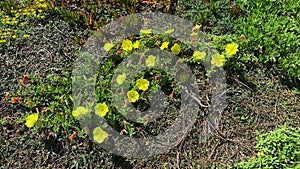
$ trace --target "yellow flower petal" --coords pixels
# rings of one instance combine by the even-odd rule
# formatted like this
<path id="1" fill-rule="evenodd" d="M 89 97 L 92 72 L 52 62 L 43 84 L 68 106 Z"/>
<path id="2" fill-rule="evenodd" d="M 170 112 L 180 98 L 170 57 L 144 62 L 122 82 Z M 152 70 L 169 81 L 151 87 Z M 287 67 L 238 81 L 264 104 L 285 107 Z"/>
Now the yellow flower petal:
<path id="1" fill-rule="evenodd" d="M 101 117 L 104 117 L 107 113 L 109 110 L 107 105 L 105 104 L 107 103 L 98 103 L 95 107 L 95 114 L 96 114 Z"/>
<path id="2" fill-rule="evenodd" d="M 126 51 L 131 51 L 133 47 L 132 42 L 131 40 L 124 40 L 122 43 L 122 44 L 121 48 Z"/>
<path id="3" fill-rule="evenodd" d="M 114 44 L 112 43 L 105 43 L 103 48 L 104 48 L 105 51 L 108 52 L 112 49 L 110 48 L 113 48 Z"/>
<path id="4" fill-rule="evenodd" d="M 134 45 L 133 43 L 133 48 L 135 49 L 139 48 L 140 44 L 140 41 L 136 40 L 138 41 L 135 41 Z"/>
<path id="5" fill-rule="evenodd" d="M 117 78 L 117 80 L 116 80 L 119 85 L 123 84 L 126 78 L 126 74 L 124 72 L 122 75 L 118 75 Z"/>
<path id="6" fill-rule="evenodd" d="M 199 30 L 200 29 L 202 25 L 198 25 L 198 24 L 192 29 L 195 30 Z"/>
<path id="7" fill-rule="evenodd" d="M 190 36 L 195 37 L 199 36 L 198 35 L 198 33 L 196 32 L 192 32 L 190 35 Z"/>
<path id="8" fill-rule="evenodd" d="M 155 65 L 155 61 L 156 57 L 152 55 L 149 55 L 147 59 L 145 61 L 146 66 L 149 67 L 153 67 Z"/>
<path id="9" fill-rule="evenodd" d="M 31 36 L 27 34 L 26 34 L 22 36 L 24 37 L 22 38 L 29 38 Z"/>
<path id="10" fill-rule="evenodd" d="M 144 79 L 139 79 L 136 81 L 136 85 L 139 89 L 144 91 L 148 89 L 150 82 L 148 80 Z"/>
<path id="11" fill-rule="evenodd" d="M 205 52 L 195 51 L 194 51 L 193 55 L 193 59 L 197 61 L 202 59 L 206 57 L 206 53 Z"/>
<path id="12" fill-rule="evenodd" d="M 171 29 L 164 32 L 167 34 L 170 34 L 174 32 L 174 29 Z"/>
<path id="13" fill-rule="evenodd" d="M 178 54 L 180 53 L 181 48 L 179 44 L 177 43 L 175 43 L 171 49 L 172 52 L 177 55 Z"/>
<path id="14" fill-rule="evenodd" d="M 219 53 L 216 54 L 212 56 L 211 64 L 213 64 L 215 66 L 220 67 L 224 65 L 225 61 L 225 56 L 224 55 L 220 55 Z"/>
<path id="15" fill-rule="evenodd" d="M 82 107 L 84 106 L 80 106 L 76 108 L 77 109 L 72 111 L 72 115 L 75 117 L 79 117 L 78 116 L 86 114 L 88 112 L 88 108 Z"/>
<path id="16" fill-rule="evenodd" d="M 225 53 L 230 56 L 231 56 L 237 53 L 238 49 L 238 44 L 236 43 L 230 43 L 232 44 L 227 44 L 225 48 Z"/>
<path id="17" fill-rule="evenodd" d="M 94 140 L 98 143 L 102 143 L 108 136 L 108 134 L 103 130 L 101 129 L 103 128 L 97 127 L 93 130 L 93 134 Z"/>
<path id="18" fill-rule="evenodd" d="M 32 114 L 27 117 L 26 116 L 26 121 L 25 125 L 29 128 L 32 128 L 35 124 L 38 119 L 38 113 L 33 113 L 35 114 Z"/>
<path id="19" fill-rule="evenodd" d="M 127 92 L 127 96 L 129 100 L 129 102 L 133 102 L 132 103 L 136 102 L 139 98 L 139 93 L 133 90 L 131 90 Z"/>
<path id="20" fill-rule="evenodd" d="M 145 34 L 151 34 L 152 32 L 152 30 L 151 29 L 148 29 L 144 30 L 140 30 L 140 33 Z"/>
<path id="21" fill-rule="evenodd" d="M 169 42 L 163 42 L 160 48 L 162 50 L 166 49 L 167 47 L 168 49 Z"/>

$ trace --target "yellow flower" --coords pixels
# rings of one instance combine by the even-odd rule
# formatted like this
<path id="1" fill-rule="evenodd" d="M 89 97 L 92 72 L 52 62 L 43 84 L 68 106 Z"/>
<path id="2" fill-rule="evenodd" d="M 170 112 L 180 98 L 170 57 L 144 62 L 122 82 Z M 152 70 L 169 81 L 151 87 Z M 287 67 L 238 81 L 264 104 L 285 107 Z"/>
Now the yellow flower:
<path id="1" fill-rule="evenodd" d="M 137 47 L 138 49 L 140 45 L 140 41 L 136 40 L 138 41 L 135 41 L 134 45 L 133 43 L 133 48 L 137 49 Z"/>
<path id="2" fill-rule="evenodd" d="M 197 32 L 193 32 L 189 35 L 194 37 L 198 36 L 198 33 Z"/>
<path id="3" fill-rule="evenodd" d="M 175 43 L 171 49 L 172 52 L 177 55 L 178 54 L 180 53 L 181 48 L 179 44 L 177 43 Z"/>
<path id="4" fill-rule="evenodd" d="M 7 40 L 0 39 L 0 43 L 5 43 L 6 41 Z"/>
<path id="5" fill-rule="evenodd" d="M 230 56 L 231 56 L 237 53 L 238 49 L 238 44 L 236 43 L 230 43 L 232 44 L 227 44 L 225 48 L 225 53 Z"/>
<path id="6" fill-rule="evenodd" d="M 39 18 L 44 19 L 46 17 L 43 15 Z"/>
<path id="7" fill-rule="evenodd" d="M 131 90 L 127 92 L 127 96 L 129 100 L 129 102 L 133 102 L 132 103 L 136 102 L 139 98 L 139 93 L 133 90 Z"/>
<path id="8" fill-rule="evenodd" d="M 196 60 L 200 60 L 206 57 L 206 53 L 205 52 L 195 51 L 194 51 L 193 55 L 193 59 Z"/>
<path id="9" fill-rule="evenodd" d="M 218 67 L 223 66 L 225 62 L 225 56 L 223 54 L 221 55 L 218 53 L 212 56 L 211 64 L 212 64 Z"/>
<path id="10" fill-rule="evenodd" d="M 47 3 L 43 3 L 41 6 L 42 8 L 46 8 L 47 7 Z"/>
<path id="11" fill-rule="evenodd" d="M 259 152 L 258 151 L 257 156 L 263 156 L 265 154 L 263 152 Z"/>
<path id="12" fill-rule="evenodd" d="M 98 103 L 95 107 L 95 113 L 100 116 L 103 117 L 106 115 L 109 110 L 107 105 L 105 104 L 107 103 Z"/>
<path id="13" fill-rule="evenodd" d="M 155 61 L 156 57 L 152 55 L 149 55 L 147 59 L 145 61 L 147 67 L 153 67 L 155 65 Z"/>
<path id="14" fill-rule="evenodd" d="M 160 48 L 161 50 L 165 50 L 163 49 L 168 48 L 169 42 L 163 42 Z"/>
<path id="15" fill-rule="evenodd" d="M 26 121 L 25 125 L 29 128 L 32 128 L 35 124 L 38 119 L 38 113 L 33 113 L 35 114 L 32 114 L 27 117 L 26 116 Z"/>
<path id="16" fill-rule="evenodd" d="M 148 29 L 144 30 L 140 30 L 140 33 L 145 34 L 151 34 L 152 32 L 152 30 L 151 29 Z"/>
<path id="17" fill-rule="evenodd" d="M 27 34 L 26 34 L 22 36 L 24 37 L 22 38 L 29 38 L 31 36 Z"/>
<path id="18" fill-rule="evenodd" d="M 174 29 L 171 29 L 164 32 L 167 34 L 170 34 L 174 32 Z"/>
<path id="19" fill-rule="evenodd" d="M 18 37 L 15 35 L 13 35 L 12 38 L 15 39 Z"/>
<path id="20" fill-rule="evenodd" d="M 144 91 L 148 89 L 149 85 L 150 84 L 148 80 L 144 79 L 140 78 L 142 79 L 139 79 L 136 81 L 136 85 L 139 89 Z"/>
<path id="21" fill-rule="evenodd" d="M 93 134 L 94 140 L 98 143 L 102 143 L 108 136 L 108 135 L 102 128 L 98 127 L 97 127 L 93 130 Z"/>
<path id="22" fill-rule="evenodd" d="M 199 30 L 200 29 L 202 25 L 200 25 L 196 24 L 196 26 L 192 29 L 195 30 Z"/>
<path id="23" fill-rule="evenodd" d="M 126 74 L 124 72 L 122 75 L 118 75 L 117 78 L 117 80 L 116 80 L 119 85 L 123 84 L 126 78 Z"/>
<path id="24" fill-rule="evenodd" d="M 113 48 L 114 44 L 112 43 L 105 43 L 103 48 L 104 48 L 105 51 L 108 52 L 112 49 L 110 48 Z"/>
<path id="25" fill-rule="evenodd" d="M 133 47 L 132 42 L 131 40 L 124 40 L 122 43 L 122 44 L 121 48 L 126 51 L 131 51 Z"/>
<path id="26" fill-rule="evenodd" d="M 75 117 L 79 117 L 78 116 L 86 114 L 88 111 L 88 109 L 82 106 L 80 106 L 76 108 L 77 109 L 72 111 L 72 115 Z"/>

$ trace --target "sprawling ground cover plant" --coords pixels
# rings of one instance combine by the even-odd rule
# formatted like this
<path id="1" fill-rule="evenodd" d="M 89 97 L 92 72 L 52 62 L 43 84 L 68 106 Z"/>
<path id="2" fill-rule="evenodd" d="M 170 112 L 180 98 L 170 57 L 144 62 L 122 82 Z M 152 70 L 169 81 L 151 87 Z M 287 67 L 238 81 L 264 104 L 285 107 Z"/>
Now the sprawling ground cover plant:
<path id="1" fill-rule="evenodd" d="M 70 132 L 75 131 L 81 135 L 79 136 L 83 136 L 83 131 L 76 120 L 72 115 L 72 106 L 73 104 L 71 94 L 72 90 L 71 87 L 71 78 L 70 74 L 66 73 L 61 74 L 53 73 L 44 78 L 39 78 L 32 75 L 25 75 L 20 81 L 20 85 L 18 90 L 11 93 L 6 93 L 6 99 L 12 103 L 22 105 L 24 110 L 27 114 L 18 122 L 24 122 L 27 128 L 32 128 L 34 133 L 39 132 L 39 130 L 46 129 L 50 130 L 56 133 L 73 134 Z"/>
<path id="2" fill-rule="evenodd" d="M 192 21 L 193 23 L 202 24 L 202 30 L 206 32 L 212 33 L 215 35 L 222 35 L 230 33 L 234 33 L 237 27 L 237 26 L 234 22 L 240 15 L 240 10 L 234 2 L 235 1 L 221 0 L 214 1 L 212 0 L 179 0 L 179 4 L 177 10 L 177 14 Z"/>
<path id="3" fill-rule="evenodd" d="M 236 2 L 243 12 L 244 16 L 239 18 L 237 22 L 237 36 L 241 36 L 242 43 L 240 43 L 243 55 L 241 55 L 237 61 L 241 60 L 256 61 L 258 60 L 263 63 L 276 64 L 286 71 L 288 71 L 293 77 L 300 77 L 300 50 L 299 46 L 300 42 L 300 34 L 299 30 L 300 22 L 299 18 L 300 16 L 299 12 L 300 4 L 299 0 L 277 1 L 270 0 L 262 1 L 237 0 Z"/>
<path id="4" fill-rule="evenodd" d="M 140 120 L 141 125 L 127 120 L 122 114 L 117 111 L 118 109 L 112 101 L 111 88 L 113 75 L 117 74 L 115 83 L 122 85 L 129 75 L 123 72 L 115 72 L 119 63 L 130 55 L 137 53 L 138 50 L 144 50 L 148 48 L 156 48 L 161 51 L 168 51 L 178 56 L 178 60 L 174 66 L 181 62 L 186 62 L 196 72 L 205 76 L 205 71 L 202 62 L 209 62 L 212 66 L 206 74 L 209 78 L 210 73 L 219 67 L 223 66 L 228 58 L 230 58 L 238 52 L 238 44 L 234 43 L 230 43 L 225 46 L 222 53 L 217 52 L 210 57 L 207 48 L 199 44 L 199 50 L 194 51 L 190 48 L 189 43 L 197 45 L 198 41 L 191 41 L 186 44 L 170 37 L 174 30 L 166 30 L 164 34 L 156 34 L 150 29 L 142 30 L 141 29 L 139 38 L 135 36 L 116 43 L 108 42 L 104 44 L 104 50 L 109 54 L 109 58 L 100 65 L 96 91 L 98 100 L 98 104 L 93 108 L 84 106 L 80 106 L 72 110 L 71 84 L 71 77 L 69 74 L 59 75 L 53 74 L 48 76 L 46 80 L 42 80 L 31 76 L 25 76 L 20 81 L 20 87 L 18 91 L 12 94 L 7 93 L 7 99 L 16 104 L 18 103 L 24 105 L 28 111 L 26 117 L 23 119 L 26 126 L 37 131 L 44 128 L 51 128 L 56 132 L 71 133 L 75 131 L 83 136 L 83 129 L 80 129 L 79 123 L 75 119 L 87 114 L 92 110 L 98 118 L 104 117 L 108 122 L 112 126 L 122 134 L 127 134 L 130 136 L 136 136 L 141 127 L 144 129 L 149 128 L 148 123 L 151 119 L 150 115 Z M 137 109 L 143 111 L 150 107 L 149 102 L 150 93 L 160 89 L 169 97 L 168 104 L 172 107 L 178 107 L 180 92 L 177 83 L 172 77 L 179 76 L 179 80 L 185 77 L 177 74 L 169 74 L 163 71 L 152 68 L 157 64 L 165 62 L 156 56 L 145 53 L 140 53 L 140 60 L 144 67 L 148 67 L 149 69 L 136 75 L 130 83 L 130 90 L 126 93 L 119 93 L 124 97 L 128 97 L 123 105 L 133 104 Z M 108 135 L 102 128 L 98 127 L 93 132 L 95 141 L 102 143 Z M 200 25 L 196 25 L 190 32 L 190 36 L 197 39 Z M 177 111 L 171 109 L 171 114 Z M 128 113 L 126 109 L 122 113 Z M 155 133 L 148 132 L 150 135 Z"/>
<path id="5" fill-rule="evenodd" d="M 299 140 L 300 136 L 300 128 L 295 128 L 283 126 L 276 130 L 268 133 L 259 135 L 258 142 L 256 146 L 256 150 L 258 151 L 257 156 L 252 157 L 247 161 L 243 161 L 238 164 L 240 168 L 254 169 L 259 168 L 292 168 L 296 169 L 300 167 L 300 144 Z"/>
<path id="6" fill-rule="evenodd" d="M 18 38 L 28 38 L 30 37 L 28 23 L 33 20 L 36 19 L 44 19 L 45 17 L 44 12 L 47 8 L 47 5 L 45 0 L 34 0 L 33 2 L 25 1 L 22 0 L 18 3 L 12 0 L 6 0 L 2 2 L 1 1 L 0 16 L 0 23 L 1 21 L 0 30 L 0 43 L 5 43 Z"/>
<path id="7" fill-rule="evenodd" d="M 168 51 L 178 56 L 180 60 L 189 64 L 197 74 L 203 73 L 202 61 L 209 61 L 216 68 L 224 65 L 228 67 L 247 64 L 254 62 L 263 62 L 279 64 L 283 68 L 295 76 L 299 75 L 299 61 L 298 57 L 299 51 L 299 26 L 297 9 L 300 3 L 291 1 L 290 5 L 280 1 L 265 1 L 261 2 L 251 1 L 204 1 L 180 2 L 186 12 L 181 15 L 203 25 L 197 25 L 193 30 L 204 30 L 212 33 L 210 36 L 219 52 L 209 60 L 204 50 L 192 51 L 184 43 L 168 37 L 175 30 L 167 30 L 164 35 L 158 35 L 149 30 L 141 30 L 140 37 L 129 37 L 117 43 L 108 43 L 104 44 L 104 50 L 108 52 L 110 57 L 100 66 L 97 84 L 97 94 L 98 104 L 91 108 L 80 106 L 72 111 L 71 82 L 71 74 L 51 74 L 45 79 L 25 75 L 20 81 L 20 87 L 18 91 L 7 93 L 6 99 L 16 106 L 23 105 L 25 116 L 17 121 L 35 132 L 47 129 L 59 134 L 67 134 L 72 141 L 78 135 L 84 138 L 86 131 L 81 128 L 77 120 L 81 116 L 86 114 L 93 109 L 96 117 L 105 119 L 121 134 L 137 137 L 142 133 L 155 135 L 151 127 L 151 118 L 147 116 L 140 120 L 141 124 L 126 120 L 122 113 L 116 111 L 117 107 L 111 100 L 110 90 L 113 74 L 117 74 L 114 82 L 118 85 L 122 84 L 128 79 L 128 74 L 114 71 L 117 65 L 130 54 L 146 47 L 155 48 L 164 51 Z M 169 1 L 122 1 L 116 0 L 108 1 L 63 1 L 59 0 L 45 1 L 41 0 L 29 1 L 18 1 L 20 4 L 7 0 L 1 4 L 0 18 L 2 23 L 1 28 L 1 38 L 0 43 L 5 43 L 18 38 L 28 38 L 32 35 L 25 25 L 33 19 L 45 19 L 44 11 L 48 9 L 49 14 L 60 14 L 71 22 L 83 24 L 91 30 L 95 30 L 115 18 L 142 10 L 141 4 L 148 6 L 165 6 L 170 10 Z M 149 93 L 154 92 L 158 89 L 162 89 L 169 97 L 168 104 L 178 106 L 180 91 L 171 75 L 159 70 L 152 68 L 159 60 L 158 56 L 146 54 L 140 59 L 149 70 L 139 73 L 130 83 L 130 92 L 120 94 L 127 98 L 123 105 L 133 104 L 138 110 L 146 110 L 149 106 Z M 293 144 L 298 136 L 299 130 L 289 129 L 285 134 L 279 133 L 280 140 L 274 135 L 258 141 L 258 156 L 246 162 L 240 163 L 240 167 L 249 168 L 260 168 L 264 162 L 276 168 L 284 167 L 297 168 L 299 162 L 293 159 L 299 159 L 298 144 Z M 96 142 L 101 143 L 109 137 L 104 128 L 96 127 L 92 132 Z M 269 149 L 280 149 L 284 147 L 283 153 L 279 155 Z M 245 15 L 237 21 L 238 25 L 235 25 L 234 19 L 241 14 Z M 171 123 L 176 114 L 172 114 L 166 118 Z M 239 32 L 235 35 L 225 34 L 234 32 L 237 28 Z M 197 31 L 193 31 L 190 36 L 198 36 Z M 6 124 L 7 120 L 1 119 L 0 124 Z M 290 151 L 289 147 L 293 147 L 295 151 Z M 82 42 L 80 39 L 74 39 Z"/>

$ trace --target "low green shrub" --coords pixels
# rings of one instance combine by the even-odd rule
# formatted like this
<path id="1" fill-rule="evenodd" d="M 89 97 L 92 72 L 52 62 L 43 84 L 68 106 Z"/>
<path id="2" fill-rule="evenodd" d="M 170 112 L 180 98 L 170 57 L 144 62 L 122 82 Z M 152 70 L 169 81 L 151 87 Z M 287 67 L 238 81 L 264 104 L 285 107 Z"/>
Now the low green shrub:
<path id="1" fill-rule="evenodd" d="M 179 0 L 179 6 L 177 9 L 177 15 L 181 16 L 192 21 L 193 23 L 202 24 L 202 30 L 216 35 L 228 34 L 229 33 L 234 33 L 237 27 L 234 23 L 234 21 L 240 14 L 239 10 L 235 4 L 230 1 L 226 0 L 216 0 L 218 1 L 212 0 Z"/>
<path id="2" fill-rule="evenodd" d="M 247 57 L 250 61 L 254 59 L 264 63 L 275 64 L 279 65 L 279 67 L 290 73 L 292 76 L 300 78 L 300 50 L 299 46 L 300 42 L 300 19 L 299 21 L 300 15 L 299 11 L 300 5 L 300 1 L 296 0 L 279 1 L 271 0 L 266 0 L 262 1 L 258 0 L 237 0 L 236 2 L 244 14 L 244 16 L 239 18 L 236 23 L 237 29 L 237 36 L 244 36 L 245 39 L 240 44 L 244 56 L 240 56 L 240 58 Z"/>
<path id="3" fill-rule="evenodd" d="M 73 103 L 71 95 L 72 91 L 72 84 L 71 77 L 69 73 L 57 74 L 59 73 L 53 73 L 44 78 L 39 78 L 33 75 L 25 75 L 20 81 L 20 86 L 18 90 L 13 92 L 9 95 L 7 93 L 7 98 L 14 104 L 22 105 L 22 110 L 26 112 L 26 115 L 22 118 L 20 122 L 24 122 L 27 127 L 33 129 L 33 132 L 37 132 L 42 129 L 47 129 L 52 131 L 56 133 L 63 133 L 66 135 L 71 134 L 74 132 L 80 133 L 80 137 L 84 135 L 84 133 L 80 126 L 78 122 L 72 115 L 72 107 Z"/>
<path id="4" fill-rule="evenodd" d="M 243 161 L 239 163 L 239 168 L 256 169 L 260 168 L 269 169 L 283 168 L 296 169 L 300 169 L 300 128 L 295 128 L 284 126 L 274 131 L 259 136 L 257 145 L 256 146 L 257 152 L 258 150 L 257 156 L 252 157 L 247 161 Z"/>

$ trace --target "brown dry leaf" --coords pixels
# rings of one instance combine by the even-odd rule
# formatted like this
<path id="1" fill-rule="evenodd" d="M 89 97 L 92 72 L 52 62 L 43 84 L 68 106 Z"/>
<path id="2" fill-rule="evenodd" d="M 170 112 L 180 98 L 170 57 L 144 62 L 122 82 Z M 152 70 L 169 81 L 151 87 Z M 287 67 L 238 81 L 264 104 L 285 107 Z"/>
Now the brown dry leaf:
<path id="1" fill-rule="evenodd" d="M 72 134 L 68 137 L 70 141 L 73 141 L 77 135 L 77 132 L 73 132 L 73 134 Z"/>

